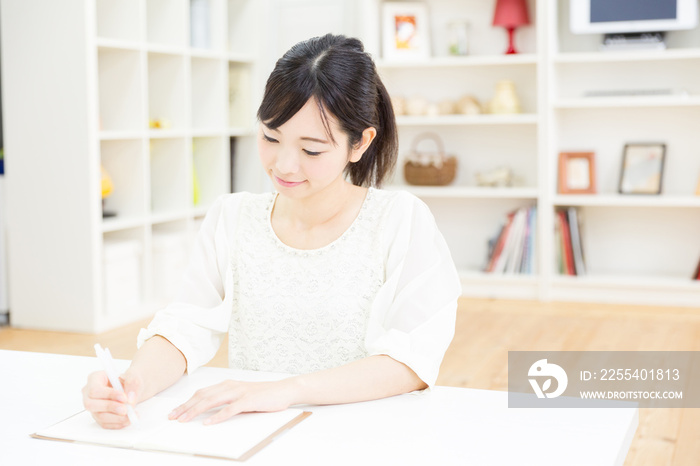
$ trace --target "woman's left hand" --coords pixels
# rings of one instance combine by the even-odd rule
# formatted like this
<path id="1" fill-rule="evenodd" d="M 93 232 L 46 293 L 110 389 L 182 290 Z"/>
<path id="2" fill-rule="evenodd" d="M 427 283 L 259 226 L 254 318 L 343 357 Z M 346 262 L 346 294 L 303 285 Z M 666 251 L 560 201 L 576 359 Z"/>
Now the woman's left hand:
<path id="1" fill-rule="evenodd" d="M 172 411 L 169 415 L 170 420 L 176 419 L 180 422 L 187 422 L 204 412 L 219 406 L 224 406 L 218 412 L 205 420 L 203 424 L 215 424 L 223 421 L 237 414 L 245 412 L 270 412 L 281 411 L 288 408 L 293 403 L 292 380 L 282 380 L 274 382 L 245 382 L 228 380 L 218 384 L 198 390 L 189 400 Z"/>

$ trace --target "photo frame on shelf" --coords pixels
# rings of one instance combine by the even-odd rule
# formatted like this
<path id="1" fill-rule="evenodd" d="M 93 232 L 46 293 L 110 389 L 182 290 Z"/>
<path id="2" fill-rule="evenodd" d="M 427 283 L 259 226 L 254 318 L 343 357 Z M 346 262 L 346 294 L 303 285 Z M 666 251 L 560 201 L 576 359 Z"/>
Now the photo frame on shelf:
<path id="1" fill-rule="evenodd" d="M 559 155 L 558 180 L 558 192 L 561 194 L 596 194 L 595 160 L 595 156 L 594 152 L 561 152 Z"/>
<path id="2" fill-rule="evenodd" d="M 657 195 L 661 193 L 662 189 L 662 182 L 666 150 L 666 145 L 662 143 L 629 143 L 624 146 L 619 186 L 619 194 L 650 194 Z"/>
<path id="3" fill-rule="evenodd" d="M 428 6 L 424 3 L 388 2 L 383 4 L 383 18 L 382 22 L 383 42 L 383 58 L 388 61 L 418 60 L 430 58 L 430 31 L 428 15 Z"/>

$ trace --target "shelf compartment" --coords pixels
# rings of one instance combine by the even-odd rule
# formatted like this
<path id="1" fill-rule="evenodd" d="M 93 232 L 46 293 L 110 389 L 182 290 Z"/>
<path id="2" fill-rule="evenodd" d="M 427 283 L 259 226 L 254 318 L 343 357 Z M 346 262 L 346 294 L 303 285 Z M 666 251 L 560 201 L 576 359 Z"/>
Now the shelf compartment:
<path id="1" fill-rule="evenodd" d="M 700 84 L 696 78 L 700 71 L 700 59 L 695 60 L 667 60 L 656 64 L 643 61 L 612 61 L 585 63 L 559 63 L 554 70 L 558 85 L 557 96 L 559 100 L 580 99 L 594 101 L 598 100 L 608 105 L 615 105 L 617 100 L 624 100 L 647 102 L 651 104 L 664 102 L 682 105 L 697 99 L 700 94 Z M 608 92 L 617 90 L 628 92 L 635 90 L 643 94 L 630 96 L 607 96 L 603 97 L 587 96 L 587 92 Z M 644 91 L 663 92 L 663 94 L 643 95 Z"/>
<path id="2" fill-rule="evenodd" d="M 189 0 L 188 3 L 190 23 L 189 25 L 190 37 L 189 44 L 193 49 L 223 51 L 225 46 L 226 16 L 225 13 L 226 5 L 224 0 Z"/>
<path id="3" fill-rule="evenodd" d="M 198 202 L 193 204 L 194 207 L 201 206 L 210 206 L 219 195 L 229 192 L 229 172 L 228 168 L 229 162 L 229 142 L 228 138 L 222 137 L 203 137 L 201 138 L 193 138 L 193 153 L 192 155 L 194 174 L 199 191 Z"/>
<path id="4" fill-rule="evenodd" d="M 101 130 L 108 131 L 130 131 L 142 129 L 140 123 L 144 119 L 143 112 L 144 86 L 142 78 L 142 72 L 140 52 L 135 51 L 112 49 L 98 49 L 98 77 L 100 122 Z"/>
<path id="5" fill-rule="evenodd" d="M 571 152 L 582 151 L 595 153 L 597 177 L 597 192 L 602 193 L 614 193 L 618 191 L 623 152 L 625 143 L 646 142 L 664 142 L 667 146 L 662 185 L 663 196 L 635 196 L 615 198 L 621 202 L 636 203 L 663 203 L 664 196 L 685 197 L 695 192 L 700 172 L 700 158 L 698 153 L 699 140 L 696 121 L 700 121 L 700 107 L 692 108 L 680 108 L 658 108 L 638 109 L 633 112 L 620 108 L 593 109 L 559 112 L 556 119 L 555 147 L 560 151 Z M 551 173 L 557 174 L 557 158 L 555 154 L 549 160 Z M 589 202 L 596 202 L 592 195 Z M 676 202 L 687 204 L 683 200 Z"/>
<path id="6" fill-rule="evenodd" d="M 233 63 L 229 63 L 228 70 L 228 85 L 229 107 L 228 123 L 230 128 L 238 128 L 245 129 L 253 127 L 255 121 L 255 116 L 252 106 L 251 94 L 250 90 L 252 85 L 252 70 L 250 66 Z"/>
<path id="7" fill-rule="evenodd" d="M 187 127 L 189 119 L 186 114 L 185 63 L 185 57 L 158 53 L 148 53 L 148 78 L 149 120 L 164 120 L 168 122 L 170 128 L 175 130 Z"/>
<path id="8" fill-rule="evenodd" d="M 514 82 L 516 91 L 520 102 L 521 112 L 526 115 L 536 114 L 538 110 L 537 73 L 537 67 L 512 67 L 505 69 L 499 67 L 467 68 L 448 67 L 443 69 L 438 75 L 433 68 L 414 68 L 410 73 L 401 68 L 387 68 L 379 70 L 382 79 L 391 97 L 402 97 L 408 99 L 416 97 L 420 97 L 431 103 L 438 103 L 445 100 L 457 101 L 465 95 L 470 95 L 476 98 L 485 111 L 488 103 L 494 96 L 497 83 L 502 80 L 510 80 Z M 508 119 L 513 116 L 489 115 Z M 478 115 L 480 117 L 488 115 Z"/>
<path id="9" fill-rule="evenodd" d="M 175 221 L 167 223 L 160 224 L 153 227 L 151 237 L 151 254 L 153 273 L 153 297 L 155 301 L 165 305 L 171 302 L 175 297 L 184 272 L 188 264 L 190 249 L 190 233 L 187 221 Z"/>
<path id="10" fill-rule="evenodd" d="M 256 33 L 256 26 L 262 13 L 257 8 L 256 2 L 249 0 L 228 0 L 227 5 L 228 24 L 227 51 L 232 57 L 251 57 L 251 37 L 255 37 Z M 238 59 L 233 61 L 242 61 Z"/>
<path id="11" fill-rule="evenodd" d="M 539 120 L 538 115 L 534 114 L 515 114 L 511 115 L 499 114 L 483 114 L 479 115 L 442 115 L 433 117 L 425 116 L 411 116 L 401 115 L 396 117 L 397 126 L 446 126 L 479 125 L 533 125 L 537 124 Z"/>
<path id="12" fill-rule="evenodd" d="M 103 327 L 111 327 L 125 324 L 142 317 L 146 285 L 146 268 L 145 231 L 143 227 L 127 230 L 104 234 L 102 245 L 102 312 L 99 317 Z"/>
<path id="13" fill-rule="evenodd" d="M 488 241 L 496 235 L 506 220 L 507 214 L 521 207 L 528 207 L 538 205 L 534 199 L 509 199 L 493 198 L 487 199 L 423 198 L 424 202 L 428 205 L 442 234 L 450 248 L 452 257 L 458 270 L 467 270 L 478 271 L 482 270 L 486 263 L 488 254 Z M 483 278 L 492 277 L 501 278 L 501 274 L 486 274 L 479 272 L 479 277 Z M 535 242 L 535 249 L 533 257 L 537 258 L 539 230 Z M 537 261 L 535 258 L 534 275 L 523 275 L 527 277 L 536 276 L 538 272 Z"/>
<path id="14" fill-rule="evenodd" d="M 497 124 L 475 127 L 446 126 L 440 128 L 439 134 L 447 154 L 456 156 L 458 160 L 457 175 L 452 186 L 456 187 L 477 188 L 477 173 L 485 173 L 503 167 L 511 168 L 513 176 L 513 185 L 519 187 L 531 187 L 538 186 L 538 135 L 537 126 L 525 125 L 502 126 Z M 403 166 L 416 138 L 424 132 L 426 128 L 419 126 L 400 127 L 399 140 L 400 153 L 394 178 L 394 184 L 404 184 Z M 417 151 L 436 151 L 435 142 L 428 140 L 418 142 Z"/>
<path id="15" fill-rule="evenodd" d="M 191 58 L 191 95 L 192 127 L 196 129 L 226 128 L 226 116 L 225 101 L 220 97 L 226 93 L 225 76 L 225 64 L 222 60 Z"/>
<path id="16" fill-rule="evenodd" d="M 96 22 L 97 36 L 101 38 L 106 38 L 132 42 L 138 42 L 142 41 L 142 24 L 143 18 L 140 0 L 97 0 L 96 5 Z"/>
<path id="17" fill-rule="evenodd" d="M 180 47 L 184 47 L 187 43 L 186 35 L 187 31 L 187 4 L 185 0 L 146 0 L 147 32 L 148 43 Z"/>
<path id="18" fill-rule="evenodd" d="M 680 207 L 671 207 L 651 210 L 647 207 L 633 206 L 624 207 L 584 206 L 578 208 L 580 228 L 587 274 L 591 276 L 653 276 L 690 277 L 700 256 L 700 244 L 697 240 L 700 234 L 700 216 L 692 210 Z"/>
<path id="19" fill-rule="evenodd" d="M 126 225 L 134 225 L 145 216 L 146 196 L 143 147 L 142 139 L 126 140 L 102 141 L 100 145 L 101 164 L 108 174 L 112 182 L 113 191 L 105 200 L 105 210 L 116 213 L 116 217 L 104 219 L 103 229 L 111 226 L 122 224 L 122 228 Z"/>
<path id="20" fill-rule="evenodd" d="M 186 139 L 182 138 L 174 139 L 158 139 L 150 141 L 150 169 L 151 191 L 151 215 L 169 214 L 186 212 L 191 204 L 192 192 L 191 169 L 186 162 L 187 158 Z"/>

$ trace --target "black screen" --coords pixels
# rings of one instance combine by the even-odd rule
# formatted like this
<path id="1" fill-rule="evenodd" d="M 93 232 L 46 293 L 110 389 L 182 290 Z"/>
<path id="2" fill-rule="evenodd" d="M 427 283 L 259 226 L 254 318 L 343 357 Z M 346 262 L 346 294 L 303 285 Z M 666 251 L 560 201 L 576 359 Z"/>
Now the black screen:
<path id="1" fill-rule="evenodd" d="M 677 19 L 677 0 L 590 0 L 590 19 L 591 23 L 603 22 L 626 21 L 654 20 L 661 19 Z"/>

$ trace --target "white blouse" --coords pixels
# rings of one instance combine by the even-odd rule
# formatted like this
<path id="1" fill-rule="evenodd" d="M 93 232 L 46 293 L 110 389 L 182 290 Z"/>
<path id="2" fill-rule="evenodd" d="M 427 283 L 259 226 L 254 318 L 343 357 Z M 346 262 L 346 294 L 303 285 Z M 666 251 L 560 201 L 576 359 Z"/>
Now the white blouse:
<path id="1" fill-rule="evenodd" d="M 311 250 L 294 249 L 280 241 L 271 226 L 271 213 L 277 194 L 236 193 L 220 197 L 209 211 L 202 225 L 191 260 L 174 302 L 156 314 L 149 326 L 138 334 L 138 347 L 155 334 L 165 337 L 184 354 L 189 372 L 206 363 L 215 355 L 226 332 L 229 336 L 229 366 L 233 368 L 299 374 L 335 367 L 372 355 L 385 354 L 407 365 L 429 386 L 434 385 L 443 356 L 454 334 L 457 299 L 461 293 L 461 285 L 448 249 L 427 206 L 410 193 L 370 188 L 358 216 L 341 237 L 324 247 Z"/>

